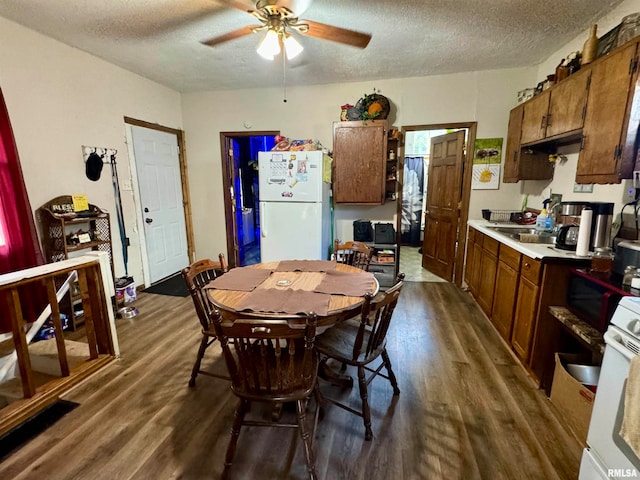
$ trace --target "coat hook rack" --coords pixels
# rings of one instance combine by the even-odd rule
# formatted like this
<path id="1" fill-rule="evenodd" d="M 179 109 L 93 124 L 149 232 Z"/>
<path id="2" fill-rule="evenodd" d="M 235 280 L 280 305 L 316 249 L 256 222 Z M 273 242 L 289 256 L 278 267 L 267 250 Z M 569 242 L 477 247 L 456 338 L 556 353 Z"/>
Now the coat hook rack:
<path id="1" fill-rule="evenodd" d="M 112 148 L 102 147 L 84 146 L 83 144 L 82 149 L 84 162 L 86 162 L 88 158 L 92 153 L 96 153 L 102 158 L 104 163 L 109 164 L 111 163 L 111 159 L 117 154 L 117 150 Z"/>

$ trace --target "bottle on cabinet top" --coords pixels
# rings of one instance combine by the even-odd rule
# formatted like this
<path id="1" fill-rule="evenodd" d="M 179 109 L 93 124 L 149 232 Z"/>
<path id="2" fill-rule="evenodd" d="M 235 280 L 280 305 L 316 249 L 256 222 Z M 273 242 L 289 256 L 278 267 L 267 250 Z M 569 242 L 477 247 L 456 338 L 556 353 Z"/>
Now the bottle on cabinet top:
<path id="1" fill-rule="evenodd" d="M 582 52 L 582 65 L 588 64 L 595 60 L 597 52 L 598 44 L 597 29 L 597 25 L 593 25 L 590 30 L 589 36 L 584 44 Z"/>

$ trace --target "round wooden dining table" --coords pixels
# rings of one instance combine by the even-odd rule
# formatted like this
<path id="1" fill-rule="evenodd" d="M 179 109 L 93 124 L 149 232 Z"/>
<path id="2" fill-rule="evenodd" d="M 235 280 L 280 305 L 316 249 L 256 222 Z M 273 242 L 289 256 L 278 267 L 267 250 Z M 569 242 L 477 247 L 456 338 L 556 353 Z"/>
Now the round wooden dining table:
<path id="1" fill-rule="evenodd" d="M 294 292 L 303 291 L 312 292 L 322 281 L 326 275 L 324 271 L 277 271 L 280 261 L 256 264 L 246 268 L 267 269 L 273 272 L 254 288 L 254 292 L 259 289 L 272 289 L 291 288 Z M 291 318 L 291 314 L 256 311 L 239 310 L 238 307 L 242 305 L 246 297 L 252 292 L 248 291 L 208 288 L 207 293 L 212 304 L 228 319 L 257 317 L 278 319 L 284 316 Z M 348 296 L 341 294 L 331 294 L 327 313 L 322 315 L 318 314 L 318 327 L 326 327 L 359 314 L 364 300 L 364 296 Z M 360 274 L 364 272 L 360 269 L 346 264 L 336 263 L 334 269 L 338 272 Z M 376 278 L 372 274 L 370 292 L 374 295 L 378 292 L 379 286 Z"/>

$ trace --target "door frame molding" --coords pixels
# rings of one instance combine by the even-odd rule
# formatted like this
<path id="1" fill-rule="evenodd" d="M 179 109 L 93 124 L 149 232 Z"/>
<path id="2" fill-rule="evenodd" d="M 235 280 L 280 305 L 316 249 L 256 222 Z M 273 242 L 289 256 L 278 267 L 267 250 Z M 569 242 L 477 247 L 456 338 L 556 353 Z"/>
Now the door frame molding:
<path id="1" fill-rule="evenodd" d="M 270 130 L 268 131 L 251 131 L 229 132 L 220 132 L 220 140 L 222 171 L 223 191 L 226 232 L 227 254 L 227 261 L 230 268 L 238 266 L 239 262 L 239 254 L 235 236 L 236 229 L 235 218 L 233 214 L 233 206 L 230 195 L 234 168 L 230 161 L 231 157 L 226 147 L 228 140 L 234 137 L 275 136 L 280 136 L 280 130 Z"/>
<path id="2" fill-rule="evenodd" d="M 127 127 L 127 137 L 131 134 L 130 126 L 136 126 L 146 128 L 171 134 L 176 136 L 179 151 L 178 153 L 185 222 L 187 242 L 187 254 L 190 262 L 195 262 L 195 250 L 193 226 L 188 177 L 187 162 L 185 142 L 185 134 L 183 130 L 173 128 L 125 116 L 124 120 Z M 140 206 L 139 187 L 137 180 L 137 174 L 133 175 L 135 168 L 135 155 L 132 154 L 133 150 L 133 145 L 129 144 L 129 156 L 134 199 L 136 204 Z M 143 240 L 140 246 L 140 253 L 142 262 L 145 285 L 149 275 L 148 268 L 148 260 L 146 248 L 146 239 L 144 236 L 144 229 L 140 227 L 139 234 Z M 136 219 L 141 218 L 141 212 L 136 211 Z"/>
<path id="3" fill-rule="evenodd" d="M 460 209 L 457 240 L 458 244 L 456 252 L 455 261 L 453 283 L 460 287 L 462 286 L 466 241 L 466 235 L 469 207 L 472 175 L 473 147 L 475 143 L 477 128 L 477 122 L 453 122 L 449 123 L 404 126 L 401 128 L 402 134 L 402 146 L 403 148 L 406 132 L 411 131 L 453 129 L 459 129 L 466 128 L 468 132 L 462 176 L 462 189 L 460 197 Z M 401 223 L 402 213 L 402 188 L 399 189 L 399 194 L 397 204 L 397 215 L 398 223 Z M 401 187 L 404 182 L 403 174 L 404 172 L 404 147 L 400 157 L 400 170 Z M 396 229 L 400 231 L 401 225 L 399 224 Z"/>

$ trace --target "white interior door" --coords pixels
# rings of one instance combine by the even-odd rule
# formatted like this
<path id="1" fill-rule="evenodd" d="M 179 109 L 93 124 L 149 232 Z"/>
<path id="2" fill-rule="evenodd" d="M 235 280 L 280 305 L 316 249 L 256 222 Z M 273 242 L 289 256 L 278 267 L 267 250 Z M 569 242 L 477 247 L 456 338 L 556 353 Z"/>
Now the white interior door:
<path id="1" fill-rule="evenodd" d="M 173 134 L 132 125 L 131 129 L 138 182 L 148 265 L 149 283 L 153 283 L 178 272 L 189 264 L 180 168 L 177 139 Z"/>

